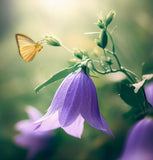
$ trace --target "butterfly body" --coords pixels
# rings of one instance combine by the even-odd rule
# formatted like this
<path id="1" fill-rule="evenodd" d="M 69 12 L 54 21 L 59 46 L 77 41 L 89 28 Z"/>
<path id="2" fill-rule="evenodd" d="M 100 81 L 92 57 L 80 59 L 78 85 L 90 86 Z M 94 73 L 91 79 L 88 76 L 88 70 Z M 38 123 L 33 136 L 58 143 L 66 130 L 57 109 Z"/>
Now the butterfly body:
<path id="1" fill-rule="evenodd" d="M 43 47 L 44 46 L 41 46 L 37 41 L 36 43 L 30 38 L 22 34 L 16 34 L 16 39 L 19 51 L 20 56 L 22 57 L 24 61 L 29 62 L 33 60 L 37 52 L 40 52 Z"/>

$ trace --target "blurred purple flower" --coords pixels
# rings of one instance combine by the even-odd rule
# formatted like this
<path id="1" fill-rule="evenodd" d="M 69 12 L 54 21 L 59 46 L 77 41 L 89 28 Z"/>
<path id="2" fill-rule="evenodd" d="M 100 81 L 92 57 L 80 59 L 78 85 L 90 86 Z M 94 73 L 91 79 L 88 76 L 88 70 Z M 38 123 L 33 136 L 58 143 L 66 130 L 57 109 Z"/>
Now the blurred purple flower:
<path id="1" fill-rule="evenodd" d="M 153 119 L 151 118 L 146 118 L 136 123 L 130 131 L 129 134 L 124 151 L 124 152 L 120 160 L 153 160 Z"/>
<path id="2" fill-rule="evenodd" d="M 153 106 L 153 82 L 152 82 L 148 84 L 145 88 L 146 97 L 149 103 Z"/>
<path id="3" fill-rule="evenodd" d="M 20 131 L 22 133 L 14 138 L 16 144 L 21 147 L 29 149 L 28 150 L 27 159 L 33 159 L 37 154 L 51 146 L 53 137 L 50 132 L 37 132 L 33 129 L 35 129 L 33 122 L 37 120 L 42 116 L 41 113 L 35 108 L 30 106 L 26 108 L 28 109 L 26 110 L 30 119 L 29 120 L 25 120 L 18 122 L 15 126 L 16 130 Z"/>
<path id="4" fill-rule="evenodd" d="M 107 123 L 104 118 L 100 113 L 99 108 L 97 96 L 96 89 L 92 80 L 89 76 L 88 76 L 82 71 L 78 72 L 75 72 L 68 75 L 64 80 L 58 89 L 49 108 L 47 112 L 40 120 L 36 121 L 38 131 L 46 131 L 54 129 L 61 127 L 62 128 L 69 134 L 75 137 L 76 137 L 80 138 L 82 134 L 84 125 L 84 120 L 93 127 L 99 130 L 101 130 L 111 135 L 112 135 L 112 133 Z"/>

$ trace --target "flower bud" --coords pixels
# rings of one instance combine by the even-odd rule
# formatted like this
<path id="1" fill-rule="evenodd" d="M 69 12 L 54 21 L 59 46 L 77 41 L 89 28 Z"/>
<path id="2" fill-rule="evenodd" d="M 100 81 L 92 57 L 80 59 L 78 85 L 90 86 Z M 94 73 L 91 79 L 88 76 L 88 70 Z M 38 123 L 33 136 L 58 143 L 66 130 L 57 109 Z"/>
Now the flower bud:
<path id="1" fill-rule="evenodd" d="M 107 35 L 106 30 L 103 30 L 101 33 L 99 39 L 100 37 L 100 41 L 96 43 L 98 44 L 97 45 L 104 49 L 107 45 L 108 38 Z"/>
<path id="2" fill-rule="evenodd" d="M 61 46 L 60 42 L 52 36 L 50 35 L 51 36 L 47 36 L 46 35 L 45 40 L 48 45 L 55 46 Z"/>
<path id="3" fill-rule="evenodd" d="M 74 54 L 77 58 L 82 59 L 83 55 L 83 52 L 81 51 L 82 50 L 76 49 L 74 50 Z"/>
<path id="4" fill-rule="evenodd" d="M 102 20 L 103 19 L 98 19 L 98 23 L 97 24 L 100 29 L 103 29 L 104 28 L 104 24 Z"/>
<path id="5" fill-rule="evenodd" d="M 113 18 L 115 15 L 116 14 L 115 11 L 110 11 L 107 16 L 106 19 L 106 27 L 110 24 L 113 19 Z"/>

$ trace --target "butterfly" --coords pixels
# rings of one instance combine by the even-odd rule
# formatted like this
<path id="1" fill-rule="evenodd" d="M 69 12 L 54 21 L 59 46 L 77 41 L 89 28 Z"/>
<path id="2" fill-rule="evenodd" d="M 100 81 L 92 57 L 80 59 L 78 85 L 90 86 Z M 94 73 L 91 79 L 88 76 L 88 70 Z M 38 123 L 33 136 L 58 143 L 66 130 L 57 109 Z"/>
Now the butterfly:
<path id="1" fill-rule="evenodd" d="M 37 42 L 35 43 L 32 39 L 25 35 L 21 34 L 17 34 L 15 35 L 17 43 L 20 56 L 22 57 L 24 61 L 29 62 L 33 60 L 37 52 L 40 52 L 43 47 L 44 46 L 42 46 Z"/>

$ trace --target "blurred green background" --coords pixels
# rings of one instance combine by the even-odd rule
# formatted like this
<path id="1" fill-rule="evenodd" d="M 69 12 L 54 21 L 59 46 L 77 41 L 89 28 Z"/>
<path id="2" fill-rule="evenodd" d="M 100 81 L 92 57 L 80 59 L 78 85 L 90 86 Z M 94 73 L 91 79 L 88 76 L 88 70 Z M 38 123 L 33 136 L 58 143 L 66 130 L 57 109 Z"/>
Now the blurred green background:
<path id="1" fill-rule="evenodd" d="M 34 88 L 48 78 L 54 73 L 60 70 L 68 65 L 68 60 L 72 58 L 72 55 L 62 48 L 47 46 L 39 53 L 38 53 L 33 61 L 29 63 L 24 62 L 19 55 L 15 38 L 15 33 L 21 33 L 26 35 L 37 41 L 43 38 L 46 34 L 50 33 L 56 35 L 64 44 L 70 48 L 77 48 L 86 49 L 91 52 L 95 47 L 94 40 L 95 36 L 88 36 L 83 34 L 86 32 L 99 31 L 95 23 L 100 15 L 106 15 L 112 9 L 116 11 L 116 16 L 109 28 L 113 33 L 114 40 L 116 45 L 118 56 L 122 64 L 126 67 L 141 75 L 143 63 L 149 60 L 153 50 L 153 12 L 152 8 L 153 4 L 153 0 L 90 0 L 86 1 L 78 0 L 0 0 L 0 158 L 4 160 L 11 160 L 24 159 L 27 151 L 16 146 L 13 141 L 14 136 L 18 134 L 14 128 L 15 123 L 28 117 L 25 112 L 26 105 L 31 105 L 37 108 L 43 113 L 45 113 L 50 104 L 54 94 L 61 81 L 56 82 L 42 90 L 39 94 L 35 94 Z M 61 129 L 55 130 L 55 141 L 50 150 L 51 156 L 47 159 L 64 160 L 113 160 L 119 158 L 123 148 L 127 132 L 134 122 L 130 118 L 126 118 L 122 115 L 127 112 L 130 107 L 121 100 L 119 96 L 119 83 L 121 75 L 115 74 L 97 79 L 93 79 L 97 89 L 100 107 L 102 113 L 109 124 L 115 136 L 113 138 L 100 131 L 96 130 L 85 123 L 84 132 L 81 139 L 77 139 L 68 135 Z M 45 159 L 42 155 L 36 159 Z M 148 65 L 152 64 L 151 59 Z"/>

